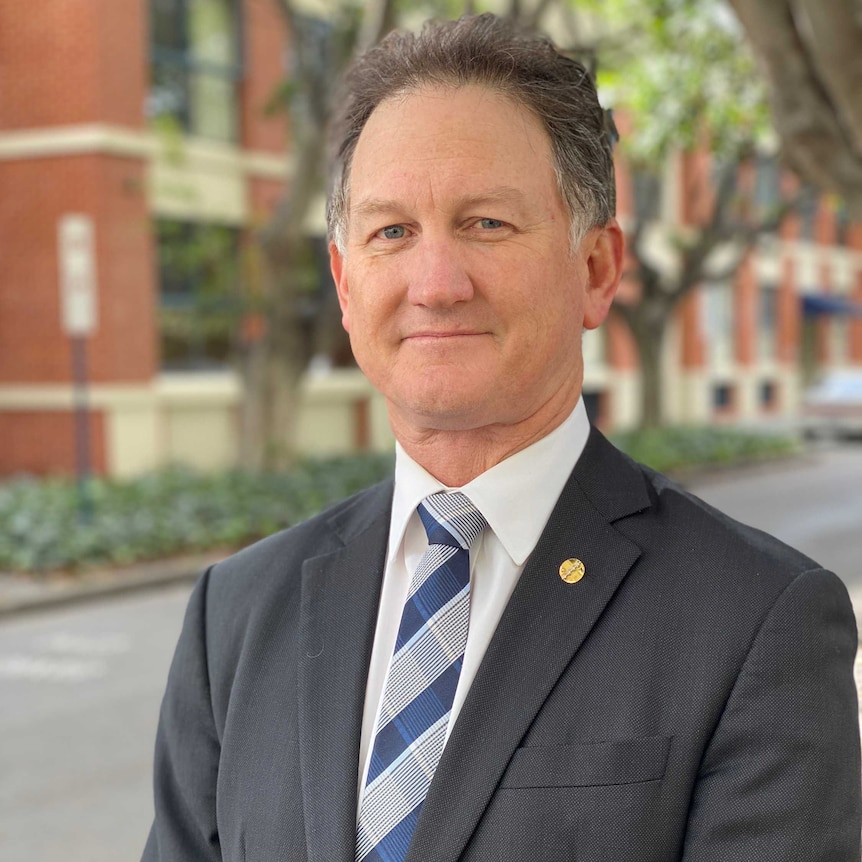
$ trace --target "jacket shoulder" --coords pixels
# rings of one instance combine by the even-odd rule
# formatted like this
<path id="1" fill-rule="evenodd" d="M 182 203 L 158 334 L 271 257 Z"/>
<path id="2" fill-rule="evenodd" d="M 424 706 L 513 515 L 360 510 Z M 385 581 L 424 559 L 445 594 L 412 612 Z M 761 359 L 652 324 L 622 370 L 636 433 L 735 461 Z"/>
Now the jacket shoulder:
<path id="1" fill-rule="evenodd" d="M 643 516 L 619 526 L 644 549 L 645 562 L 650 561 L 652 570 L 661 569 L 686 596 L 706 613 L 707 608 L 719 606 L 732 615 L 762 617 L 784 593 L 806 594 L 805 605 L 836 602 L 849 609 L 850 603 L 846 588 L 838 576 L 822 567 L 817 561 L 766 532 L 741 522 L 720 511 L 664 475 L 640 465 L 654 503 Z"/>
<path id="2" fill-rule="evenodd" d="M 206 574 L 209 599 L 234 603 L 252 595 L 259 599 L 277 585 L 281 587 L 299 582 L 302 565 L 306 560 L 337 550 L 372 527 L 387 529 L 391 509 L 393 484 L 391 479 L 363 490 L 335 504 L 306 520 L 258 541 L 213 566 Z"/>

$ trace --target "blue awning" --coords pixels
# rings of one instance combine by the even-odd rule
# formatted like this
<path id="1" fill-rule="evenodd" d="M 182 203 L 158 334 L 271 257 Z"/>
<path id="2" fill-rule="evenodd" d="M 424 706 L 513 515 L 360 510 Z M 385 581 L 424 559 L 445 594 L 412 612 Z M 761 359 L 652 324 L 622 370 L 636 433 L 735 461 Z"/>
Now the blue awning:
<path id="1" fill-rule="evenodd" d="M 843 297 L 826 294 L 807 294 L 802 296 L 803 315 L 807 316 L 834 315 L 862 317 L 862 304 L 853 302 Z"/>

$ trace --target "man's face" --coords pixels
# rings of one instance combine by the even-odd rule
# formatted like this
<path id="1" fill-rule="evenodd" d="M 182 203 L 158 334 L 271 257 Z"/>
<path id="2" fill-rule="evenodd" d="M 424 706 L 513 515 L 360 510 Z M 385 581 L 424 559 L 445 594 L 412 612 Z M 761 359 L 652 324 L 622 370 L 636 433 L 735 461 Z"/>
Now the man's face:
<path id="1" fill-rule="evenodd" d="M 582 378 L 581 330 L 601 323 L 614 292 L 603 283 L 620 251 L 602 230 L 591 230 L 575 251 L 571 250 L 570 221 L 555 180 L 550 141 L 536 117 L 509 98 L 476 85 L 459 88 L 424 89 L 385 101 L 373 112 L 360 136 L 352 164 L 345 255 L 331 247 L 333 273 L 356 360 L 369 379 L 386 397 L 394 427 L 411 431 L 469 430 L 496 425 L 517 425 L 555 402 L 570 411 L 580 394 Z"/>

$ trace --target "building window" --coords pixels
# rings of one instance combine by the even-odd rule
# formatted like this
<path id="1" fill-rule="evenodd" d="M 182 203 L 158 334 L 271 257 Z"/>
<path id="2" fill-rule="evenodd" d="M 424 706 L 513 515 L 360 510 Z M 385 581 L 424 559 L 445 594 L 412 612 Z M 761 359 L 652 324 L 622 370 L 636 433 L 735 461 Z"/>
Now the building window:
<path id="1" fill-rule="evenodd" d="M 758 297 L 758 332 L 757 337 L 759 359 L 769 361 L 775 359 L 777 351 L 777 291 L 774 285 L 761 285 Z"/>
<path id="2" fill-rule="evenodd" d="M 708 363 L 713 367 L 732 363 L 735 355 L 733 320 L 733 292 L 728 281 L 705 286 L 702 307 L 702 330 L 705 334 Z"/>
<path id="3" fill-rule="evenodd" d="M 849 210 L 845 202 L 842 200 L 837 205 L 835 211 L 835 244 L 844 247 L 848 245 L 851 220 Z"/>
<path id="4" fill-rule="evenodd" d="M 808 241 L 814 241 L 816 236 L 817 219 L 819 207 L 819 197 L 815 189 L 809 186 L 804 186 L 800 191 L 797 207 L 800 223 L 800 239 Z"/>
<path id="5" fill-rule="evenodd" d="M 715 412 L 722 413 L 730 411 L 733 406 L 733 388 L 730 384 L 723 383 L 712 386 L 712 398 L 713 408 Z"/>
<path id="6" fill-rule="evenodd" d="M 778 389 L 777 384 L 773 381 L 761 381 L 759 388 L 759 401 L 760 405 L 764 410 L 771 411 L 775 409 L 778 405 Z"/>
<path id="7" fill-rule="evenodd" d="M 765 220 L 775 214 L 781 204 L 782 199 L 780 184 L 780 169 L 776 158 L 772 156 L 758 155 L 755 161 L 755 185 L 754 194 L 757 213 L 759 218 Z"/>
<path id="8" fill-rule="evenodd" d="M 160 281 L 160 310 L 161 361 L 163 370 L 189 371 L 221 369 L 227 365 L 231 357 L 241 312 L 238 287 L 238 256 L 239 230 L 227 226 L 166 220 L 159 220 L 155 223 Z"/>
<path id="9" fill-rule="evenodd" d="M 603 413 L 602 406 L 603 393 L 598 391 L 592 391 L 584 390 L 582 393 L 584 404 L 588 417 L 593 424 L 600 424 Z"/>
<path id="10" fill-rule="evenodd" d="M 239 131 L 237 86 L 241 71 L 238 28 L 238 0 L 150 0 L 151 20 L 151 85 L 148 103 L 148 114 L 154 121 L 169 119 L 190 135 L 229 142 L 238 141 Z"/>
<path id="11" fill-rule="evenodd" d="M 830 319 L 829 324 L 831 331 L 829 341 L 829 362 L 840 365 L 847 363 L 851 353 L 850 347 L 851 339 L 849 318 L 842 314 L 833 314 Z"/>

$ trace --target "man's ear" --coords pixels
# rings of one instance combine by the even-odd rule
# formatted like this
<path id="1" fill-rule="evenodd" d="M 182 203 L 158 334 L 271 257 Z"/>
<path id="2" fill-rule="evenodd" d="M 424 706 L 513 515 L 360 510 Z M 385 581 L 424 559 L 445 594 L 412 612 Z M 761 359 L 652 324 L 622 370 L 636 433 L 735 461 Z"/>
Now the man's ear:
<path id="1" fill-rule="evenodd" d="M 586 236 L 584 252 L 587 256 L 588 282 L 584 303 L 584 327 L 588 329 L 596 329 L 606 318 L 622 277 L 624 254 L 624 235 L 616 219 L 612 219 L 604 227 Z"/>
<path id="2" fill-rule="evenodd" d="M 339 303 L 342 313 L 342 324 L 345 330 L 349 333 L 349 329 L 348 298 L 349 294 L 346 270 L 344 258 L 334 242 L 330 241 L 328 248 L 329 250 L 331 271 L 336 289 Z"/>

